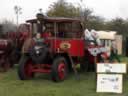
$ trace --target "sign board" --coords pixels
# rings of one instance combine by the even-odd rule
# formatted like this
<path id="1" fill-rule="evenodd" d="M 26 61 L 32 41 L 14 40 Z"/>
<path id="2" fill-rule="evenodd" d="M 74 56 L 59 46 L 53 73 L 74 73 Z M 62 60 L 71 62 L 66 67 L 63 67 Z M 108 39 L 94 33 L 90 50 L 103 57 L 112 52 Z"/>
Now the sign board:
<path id="1" fill-rule="evenodd" d="M 107 63 L 98 63 L 97 66 L 97 73 L 126 73 L 126 64 L 119 64 L 113 63 L 115 64 Z"/>
<path id="2" fill-rule="evenodd" d="M 122 80 L 123 76 L 120 74 L 98 74 L 97 77 L 97 87 L 96 91 L 99 92 L 107 92 L 118 93 L 122 93 Z"/>

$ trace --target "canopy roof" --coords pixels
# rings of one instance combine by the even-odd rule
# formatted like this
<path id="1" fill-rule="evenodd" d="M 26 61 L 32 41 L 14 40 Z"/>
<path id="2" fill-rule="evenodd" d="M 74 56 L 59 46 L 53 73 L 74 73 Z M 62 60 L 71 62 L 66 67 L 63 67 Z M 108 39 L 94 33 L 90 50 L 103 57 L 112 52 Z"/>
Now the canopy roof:
<path id="1" fill-rule="evenodd" d="M 66 23 L 70 22 L 68 23 L 75 22 L 80 22 L 80 20 L 78 19 L 69 18 L 59 17 L 46 17 L 44 18 L 40 21 L 51 22 L 68 22 Z M 29 20 L 25 21 L 28 23 L 36 23 L 38 19 L 31 19 Z"/>
<path id="2" fill-rule="evenodd" d="M 114 40 L 115 39 L 116 31 L 96 31 L 98 34 L 100 39 L 105 39 Z"/>

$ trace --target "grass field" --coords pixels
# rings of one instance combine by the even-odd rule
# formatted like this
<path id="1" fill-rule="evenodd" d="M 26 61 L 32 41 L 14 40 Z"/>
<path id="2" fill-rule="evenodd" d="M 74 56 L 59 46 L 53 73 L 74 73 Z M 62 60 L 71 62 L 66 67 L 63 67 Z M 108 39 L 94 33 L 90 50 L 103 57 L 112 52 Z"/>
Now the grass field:
<path id="1" fill-rule="evenodd" d="M 128 75 L 125 75 L 124 78 L 124 83 L 123 94 L 105 93 L 96 93 L 96 74 L 94 73 L 80 73 L 80 79 L 79 81 L 75 79 L 75 77 L 73 73 L 69 75 L 68 79 L 63 82 L 57 83 L 52 82 L 49 77 L 50 76 L 46 75 L 38 74 L 33 80 L 29 80 L 23 81 L 19 80 L 17 75 L 17 71 L 16 66 L 14 69 L 10 69 L 8 72 L 4 73 L 0 73 L 0 96 L 128 96 Z M 127 58 L 122 58 L 125 59 L 127 60 Z"/>

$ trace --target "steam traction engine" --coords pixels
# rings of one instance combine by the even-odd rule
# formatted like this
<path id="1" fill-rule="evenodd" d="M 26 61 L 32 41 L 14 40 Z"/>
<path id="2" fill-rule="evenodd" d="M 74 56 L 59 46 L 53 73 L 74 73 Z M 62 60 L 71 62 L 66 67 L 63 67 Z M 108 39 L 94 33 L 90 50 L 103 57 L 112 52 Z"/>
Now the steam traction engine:
<path id="1" fill-rule="evenodd" d="M 29 32 L 27 30 L 27 26 L 26 24 L 22 24 L 18 29 L 18 32 L 8 32 L 4 34 L 1 34 L 0 41 L 0 71 L 6 71 L 11 67 L 18 62 L 21 55 L 21 49 L 24 41 L 27 37 Z"/>
<path id="2" fill-rule="evenodd" d="M 0 71 L 7 71 L 11 65 L 10 64 L 10 60 L 9 59 L 10 55 L 8 54 L 10 54 L 12 49 L 11 42 L 8 40 L 0 39 Z M 11 48 L 8 48 L 9 47 Z"/>
<path id="3" fill-rule="evenodd" d="M 31 35 L 30 36 L 25 42 L 22 49 L 22 56 L 19 62 L 18 73 L 20 79 L 23 80 L 30 79 L 34 77 L 35 73 L 47 73 L 51 75 L 52 80 L 58 82 L 58 81 L 62 81 L 67 77 L 68 73 L 68 72 L 72 70 L 72 68 L 74 69 L 76 64 L 80 64 L 82 70 L 88 70 L 89 65 L 89 60 L 93 61 L 90 63 L 94 63 L 94 57 L 86 54 L 89 54 L 88 52 L 86 53 L 86 49 L 85 47 L 86 43 L 83 39 L 82 37 L 83 33 L 82 24 L 81 26 L 80 20 L 76 19 L 64 18 L 60 18 L 46 17 L 41 14 L 37 14 L 37 18 L 36 19 L 28 20 L 27 23 L 28 23 L 32 26 L 30 27 L 31 33 L 30 31 Z"/>

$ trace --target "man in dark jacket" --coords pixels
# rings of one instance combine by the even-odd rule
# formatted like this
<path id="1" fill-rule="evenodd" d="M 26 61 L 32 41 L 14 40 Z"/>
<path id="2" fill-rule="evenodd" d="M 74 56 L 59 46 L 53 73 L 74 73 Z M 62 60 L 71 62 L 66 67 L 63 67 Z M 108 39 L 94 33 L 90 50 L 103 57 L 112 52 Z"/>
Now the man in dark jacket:
<path id="1" fill-rule="evenodd" d="M 114 62 L 116 59 L 119 63 L 120 61 L 120 60 L 117 54 L 117 47 L 115 43 L 116 42 L 112 42 L 112 44 L 110 54 L 110 59 L 109 57 L 110 62 Z"/>

